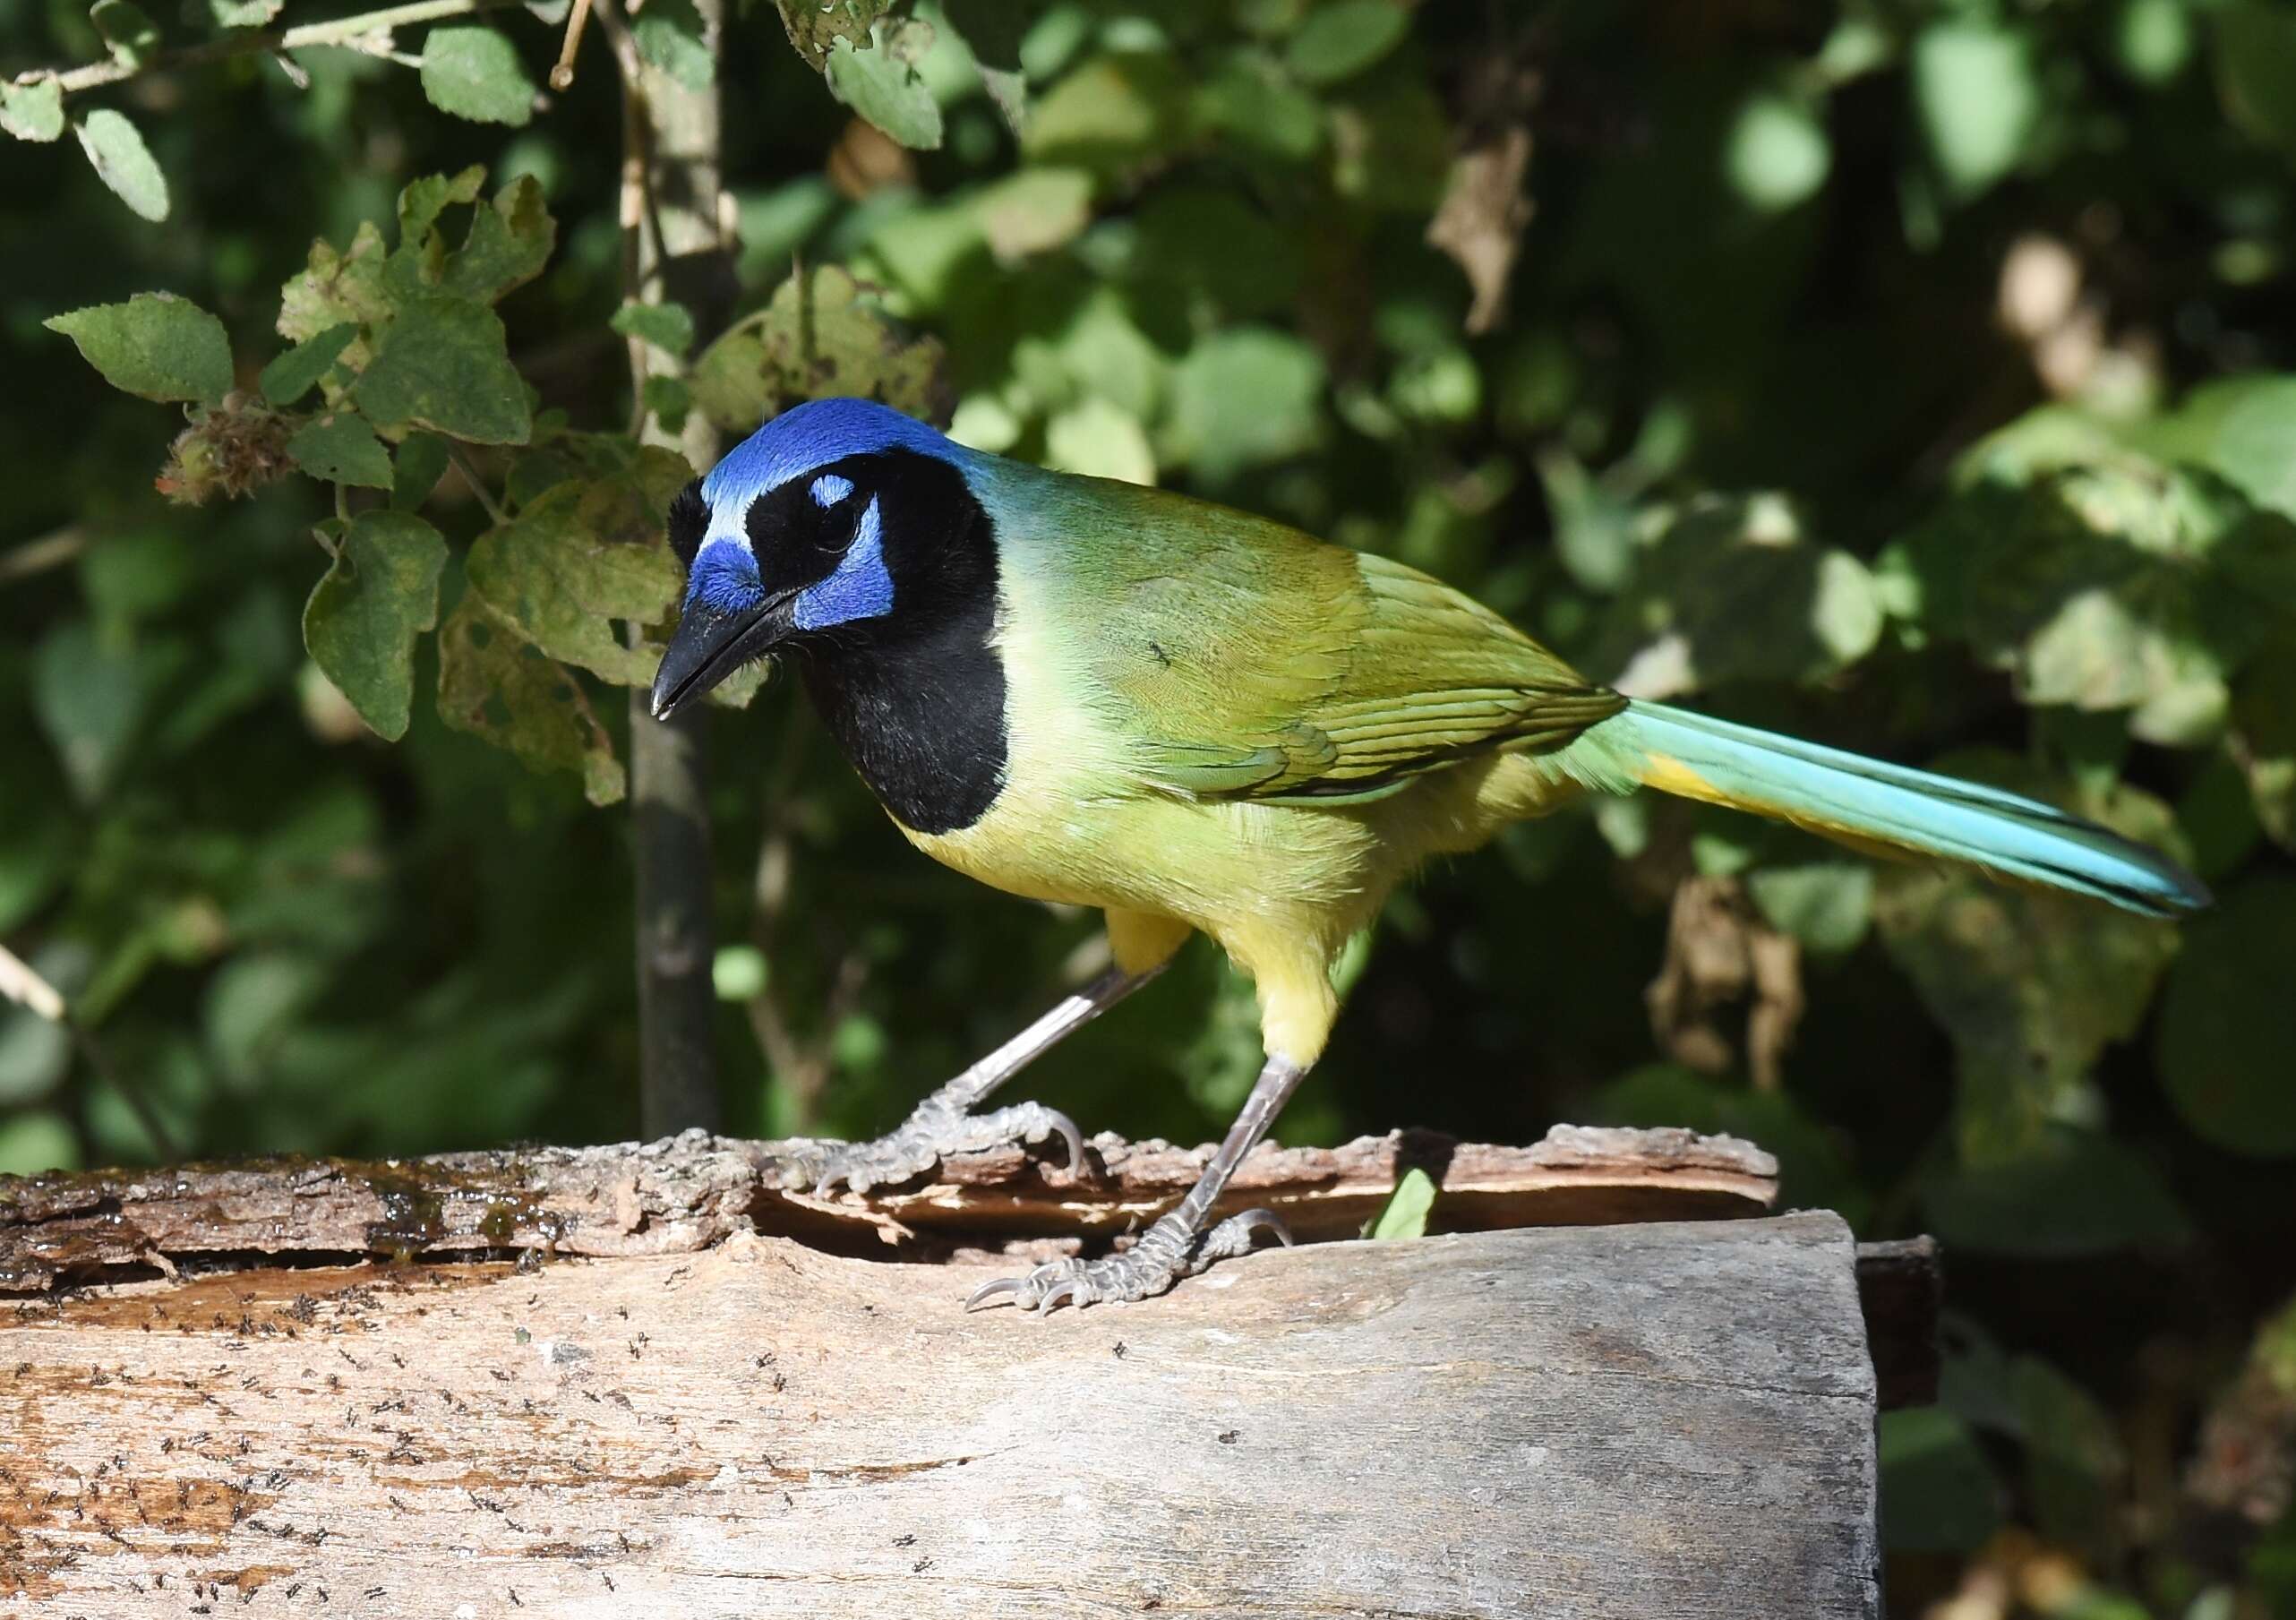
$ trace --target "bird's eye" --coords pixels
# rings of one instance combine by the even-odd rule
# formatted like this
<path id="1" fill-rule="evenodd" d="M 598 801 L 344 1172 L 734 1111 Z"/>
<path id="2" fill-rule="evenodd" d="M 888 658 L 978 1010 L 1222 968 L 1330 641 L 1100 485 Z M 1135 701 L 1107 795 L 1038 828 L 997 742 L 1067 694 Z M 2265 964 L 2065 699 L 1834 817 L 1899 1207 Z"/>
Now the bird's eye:
<path id="1" fill-rule="evenodd" d="M 850 480 L 834 474 L 827 474 L 817 478 L 810 486 L 810 494 L 815 503 L 825 510 L 833 507 L 851 495 L 854 487 Z"/>

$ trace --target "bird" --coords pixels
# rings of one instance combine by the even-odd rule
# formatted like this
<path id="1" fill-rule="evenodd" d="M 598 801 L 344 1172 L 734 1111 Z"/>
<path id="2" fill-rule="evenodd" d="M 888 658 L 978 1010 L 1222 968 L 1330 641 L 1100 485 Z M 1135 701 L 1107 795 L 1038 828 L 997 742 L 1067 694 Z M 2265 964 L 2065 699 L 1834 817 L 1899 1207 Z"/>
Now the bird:
<path id="1" fill-rule="evenodd" d="M 965 1309 L 1004 1299 L 1032 1311 L 1145 1299 L 1283 1229 L 1264 1209 L 1210 1220 L 1227 1182 L 1324 1050 L 1339 1009 L 1334 960 L 1413 869 L 1586 795 L 1653 790 L 1794 824 L 1858 848 L 1970 866 L 2000 879 L 2091 896 L 2147 916 L 2171 917 L 2209 903 L 2200 881 L 2154 850 L 2038 801 L 1625 695 L 1582 674 L 1479 602 L 1400 561 L 1331 544 L 1280 522 L 1169 491 L 1052 470 L 965 446 L 886 404 L 837 397 L 802 403 L 767 423 L 673 499 L 664 527 L 687 582 L 649 699 L 664 719 L 760 657 L 792 665 L 826 727 L 909 844 L 955 870 L 1014 895 L 1101 911 L 1111 965 L 927 1098 L 898 1128 L 872 1143 L 824 1144 L 784 1179 L 861 1191 L 918 1175 L 954 1151 L 1062 1138 L 1073 1172 L 1085 1164 L 1076 1126 L 1041 1104 L 978 1108 L 1031 1059 L 1151 980 L 1195 933 L 1207 934 L 1255 983 L 1265 1061 L 1238 1117 L 1191 1189 L 1125 1250 L 1100 1258 L 1067 1257 L 976 1290 Z"/>

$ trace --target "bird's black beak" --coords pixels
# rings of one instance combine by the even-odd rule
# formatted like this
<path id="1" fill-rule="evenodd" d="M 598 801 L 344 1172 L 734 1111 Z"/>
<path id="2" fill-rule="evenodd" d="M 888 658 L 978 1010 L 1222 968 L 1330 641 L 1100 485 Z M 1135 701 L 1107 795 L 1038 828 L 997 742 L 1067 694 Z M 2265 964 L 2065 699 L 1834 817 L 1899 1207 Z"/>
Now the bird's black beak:
<path id="1" fill-rule="evenodd" d="M 687 702 L 703 696 L 743 664 L 771 651 L 791 630 L 791 595 L 770 598 L 753 608 L 727 611 L 699 601 L 689 604 L 664 655 L 651 693 L 650 707 L 655 719 L 667 719 Z"/>

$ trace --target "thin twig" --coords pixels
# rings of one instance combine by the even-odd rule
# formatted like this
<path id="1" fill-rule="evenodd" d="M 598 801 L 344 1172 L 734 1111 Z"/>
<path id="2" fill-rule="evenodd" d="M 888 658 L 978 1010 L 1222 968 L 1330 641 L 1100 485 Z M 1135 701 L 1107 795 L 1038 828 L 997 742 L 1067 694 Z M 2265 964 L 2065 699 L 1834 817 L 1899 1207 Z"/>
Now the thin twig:
<path id="1" fill-rule="evenodd" d="M 576 58 L 591 8 L 591 0 L 574 0 L 559 60 L 550 73 L 549 81 L 553 89 L 561 92 L 570 88 L 574 81 Z"/>
<path id="2" fill-rule="evenodd" d="M 116 59 L 70 69 L 44 69 L 17 75 L 16 84 L 53 81 L 67 95 L 130 81 L 150 73 L 210 64 L 249 54 L 275 53 L 315 47 L 339 47 L 374 55 L 390 55 L 390 31 L 400 27 L 510 7 L 521 0 L 415 0 L 411 3 L 340 19 L 284 29 L 244 31 L 176 49 L 155 52 L 134 61 Z"/>
<path id="3" fill-rule="evenodd" d="M 0 584 L 25 578 L 73 561 L 85 550 L 91 536 L 81 526 L 72 524 L 22 544 L 0 556 Z"/>
<path id="4" fill-rule="evenodd" d="M 450 460 L 466 484 L 488 514 L 492 523 L 499 527 L 509 522 L 507 512 L 496 501 L 466 450 L 459 443 L 448 440 L 447 443 Z"/>
<path id="5" fill-rule="evenodd" d="M 139 1087 L 130 1084 L 110 1061 L 90 1030 L 72 1014 L 64 997 L 45 976 L 4 947 L 0 947 L 0 995 L 24 1007 L 36 1016 L 64 1028 L 90 1069 L 120 1093 L 152 1139 L 162 1159 L 172 1161 L 183 1156 L 167 1129 Z"/>

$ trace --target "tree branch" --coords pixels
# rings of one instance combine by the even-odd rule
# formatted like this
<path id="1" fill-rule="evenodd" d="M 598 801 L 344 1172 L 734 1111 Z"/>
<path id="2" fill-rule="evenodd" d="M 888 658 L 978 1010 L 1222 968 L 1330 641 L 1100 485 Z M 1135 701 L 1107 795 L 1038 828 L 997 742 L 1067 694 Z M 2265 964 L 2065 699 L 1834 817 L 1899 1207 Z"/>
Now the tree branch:
<path id="1" fill-rule="evenodd" d="M 308 47 L 334 47 L 385 56 L 392 49 L 390 32 L 400 27 L 511 7 L 521 0 L 416 0 L 407 4 L 336 20 L 278 29 L 234 32 L 218 39 L 151 54 L 135 61 L 115 60 L 69 69 L 45 69 L 17 75 L 18 85 L 52 81 L 67 95 L 120 83 L 154 73 L 208 64 L 247 55 L 271 54 Z"/>

